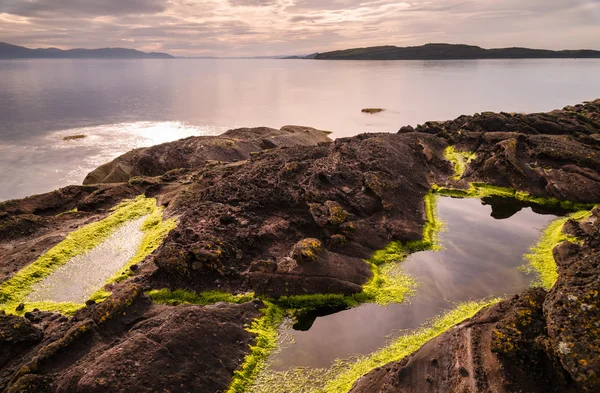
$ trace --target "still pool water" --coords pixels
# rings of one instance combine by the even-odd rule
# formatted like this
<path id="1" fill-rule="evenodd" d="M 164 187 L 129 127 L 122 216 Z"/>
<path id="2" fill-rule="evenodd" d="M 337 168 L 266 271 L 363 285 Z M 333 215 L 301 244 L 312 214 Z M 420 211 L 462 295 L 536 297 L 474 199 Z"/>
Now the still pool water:
<path id="1" fill-rule="evenodd" d="M 141 229 L 148 216 L 125 222 L 109 237 L 96 247 L 85 253 L 72 258 L 65 264 L 61 266 L 46 278 L 34 285 L 31 292 L 25 299 L 29 302 L 70 302 L 78 304 L 84 303 L 97 291 L 101 289 L 104 283 L 112 277 L 135 256 L 142 243 L 144 234 Z"/>
<path id="2" fill-rule="evenodd" d="M 512 204 L 489 205 L 477 199 L 458 199 L 441 197 L 437 204 L 439 218 L 445 223 L 445 230 L 438 235 L 443 250 L 418 252 L 409 256 L 402 264 L 402 268 L 419 283 L 414 296 L 407 302 L 386 307 L 370 304 L 320 317 L 310 316 L 296 325 L 296 329 L 290 326 L 284 328 L 282 333 L 289 338 L 279 352 L 270 358 L 271 370 L 282 371 L 296 367 L 327 368 L 338 358 L 346 358 L 358 354 L 367 354 L 385 345 L 390 339 L 402 334 L 402 330 L 417 328 L 428 320 L 452 308 L 457 303 L 489 297 L 502 297 L 519 293 L 529 286 L 534 277 L 519 270 L 525 263 L 524 256 L 540 237 L 542 231 L 556 216 L 552 214 L 535 213 L 531 208 Z M 297 330 L 300 325 L 303 330 Z"/>

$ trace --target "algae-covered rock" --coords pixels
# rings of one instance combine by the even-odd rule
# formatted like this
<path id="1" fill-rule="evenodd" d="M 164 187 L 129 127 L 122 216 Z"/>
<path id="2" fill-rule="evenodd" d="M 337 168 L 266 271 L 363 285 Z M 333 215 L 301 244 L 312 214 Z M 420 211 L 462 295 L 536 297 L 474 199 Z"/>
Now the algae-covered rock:
<path id="1" fill-rule="evenodd" d="M 433 124 L 429 123 L 416 127 L 415 132 L 423 132 L 438 135 L 462 150 L 476 152 L 477 158 L 469 167 L 463 180 L 488 183 L 494 185 L 513 188 L 543 197 L 553 197 L 574 202 L 597 203 L 600 199 L 600 146 L 598 137 L 600 133 L 600 124 L 598 120 L 600 112 L 600 99 L 585 104 L 545 113 L 522 114 L 496 113 L 487 112 L 470 116 L 461 116 L 454 120 Z M 411 131 L 408 129 L 402 129 L 403 134 Z"/>
<path id="2" fill-rule="evenodd" d="M 300 240 L 294 247 L 291 252 L 291 257 L 296 261 L 300 263 L 305 262 L 318 262 L 320 254 L 322 253 L 323 249 L 322 243 L 317 239 L 311 238 Z"/>

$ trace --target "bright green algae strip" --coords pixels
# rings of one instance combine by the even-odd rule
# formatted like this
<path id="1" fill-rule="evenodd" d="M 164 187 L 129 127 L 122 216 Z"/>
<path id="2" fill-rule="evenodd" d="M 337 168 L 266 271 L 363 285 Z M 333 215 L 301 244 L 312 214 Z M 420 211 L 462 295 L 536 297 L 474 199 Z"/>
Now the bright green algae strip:
<path id="1" fill-rule="evenodd" d="M 152 290 L 146 293 L 155 303 L 171 305 L 189 304 L 200 305 L 209 305 L 221 302 L 239 304 L 249 302 L 254 299 L 254 293 L 249 293 L 245 294 L 235 295 L 226 292 L 218 291 L 211 291 L 198 293 L 182 290 L 171 291 L 167 289 L 162 289 L 160 290 Z"/>
<path id="2" fill-rule="evenodd" d="M 443 228 L 443 223 L 438 219 L 437 212 L 436 195 L 433 193 L 427 193 L 424 199 L 425 206 L 426 220 L 423 231 L 423 236 L 421 240 L 405 242 L 391 242 L 385 249 L 376 251 L 369 261 L 376 265 L 381 265 L 392 262 L 398 262 L 403 260 L 411 253 L 428 250 L 439 250 L 438 239 L 438 234 Z"/>
<path id="3" fill-rule="evenodd" d="M 569 219 L 582 220 L 590 216 L 591 211 L 582 211 L 572 214 L 568 217 L 561 218 L 554 221 L 550 224 L 544 232 L 539 242 L 532 248 L 530 253 L 525 255 L 525 259 L 529 262 L 529 266 L 524 267 L 527 273 L 534 272 L 538 274 L 538 280 L 534 281 L 534 286 L 540 286 L 548 290 L 552 288 L 558 279 L 558 274 L 557 265 L 553 253 L 554 248 L 565 241 L 578 242 L 578 239 L 573 236 L 563 233 L 563 227 Z"/>
<path id="4" fill-rule="evenodd" d="M 284 314 L 282 309 L 271 303 L 265 302 L 266 307 L 261 310 L 263 316 L 253 321 L 247 330 L 252 333 L 256 334 L 256 338 L 255 345 L 250 345 L 250 352 L 245 358 L 240 370 L 235 371 L 232 381 L 226 393 L 243 393 L 247 392 L 254 382 L 257 376 L 265 369 L 268 356 L 277 349 L 279 336 L 278 329 L 283 320 Z"/>
<path id="5" fill-rule="evenodd" d="M 492 196 L 515 199 L 523 202 L 535 204 L 542 206 L 556 207 L 564 210 L 574 212 L 591 209 L 594 205 L 590 204 L 576 203 L 568 201 L 563 201 L 556 198 L 548 198 L 536 197 L 524 192 L 509 188 L 490 185 L 485 183 L 476 182 L 472 182 L 467 190 L 447 188 L 436 185 L 432 185 L 432 192 L 444 196 L 464 198 L 476 198 L 480 199 Z M 445 158 L 454 164 L 455 175 L 450 178 L 453 180 L 460 180 L 466 171 L 466 166 L 477 157 L 475 152 L 462 152 L 457 150 L 452 146 L 448 146 L 444 152 Z"/>
<path id="6" fill-rule="evenodd" d="M 467 152 L 463 152 L 457 151 L 453 146 L 449 146 L 445 149 L 444 154 L 445 158 L 454 164 L 455 175 L 450 178 L 456 180 L 460 180 L 464 174 L 466 170 L 467 165 L 477 157 L 475 153 Z"/>
<path id="7" fill-rule="evenodd" d="M 145 216 L 149 216 L 142 225 L 144 236 L 135 256 L 129 260 L 127 264 L 105 283 L 108 284 L 121 281 L 131 275 L 130 266 L 140 262 L 160 245 L 165 237 L 176 225 L 176 221 L 172 219 L 163 221 L 162 216 L 163 209 L 157 206 L 155 199 L 140 196 L 133 200 L 126 201 L 116 206 L 108 217 L 98 222 L 87 225 L 71 233 L 61 242 L 40 257 L 34 262 L 21 270 L 10 279 L 0 285 L 0 308 L 9 313 L 15 313 L 16 306 L 21 303 L 25 303 L 25 298 L 32 289 L 33 285 L 48 276 L 57 268 L 65 264 L 72 258 L 90 251 L 110 237 L 117 229 L 121 225 L 128 221 L 137 219 Z M 72 303 L 35 302 L 25 304 L 25 308 L 20 313 L 36 309 L 61 312 L 67 314 L 71 314 L 85 305 Z M 93 295 L 92 299 L 99 301 L 108 297 L 110 293 L 101 289 Z"/>
<path id="8" fill-rule="evenodd" d="M 426 343 L 464 320 L 472 317 L 483 308 L 499 302 L 500 298 L 475 302 L 462 303 L 446 313 L 432 320 L 418 329 L 392 340 L 390 344 L 368 355 L 338 361 L 329 369 L 297 368 L 283 372 L 278 372 L 267 370 L 260 374 L 250 390 L 251 393 L 345 393 L 349 391 L 357 380 L 377 367 L 381 367 L 391 362 L 398 361 L 413 353 Z"/>

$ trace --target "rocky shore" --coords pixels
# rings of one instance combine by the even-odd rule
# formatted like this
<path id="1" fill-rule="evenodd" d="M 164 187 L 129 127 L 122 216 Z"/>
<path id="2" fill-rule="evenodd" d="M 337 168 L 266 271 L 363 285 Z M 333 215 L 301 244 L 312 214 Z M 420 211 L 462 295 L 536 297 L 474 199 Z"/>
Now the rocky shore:
<path id="1" fill-rule="evenodd" d="M 393 242 L 419 242 L 429 222 L 424 199 L 434 186 L 466 194 L 478 183 L 512 190 L 532 202 L 560 205 L 600 203 L 600 100 L 542 114 L 483 113 L 446 122 L 430 122 L 417 127 L 403 127 L 398 134 L 366 134 L 330 141 L 325 132 L 305 127 L 293 127 L 232 130 L 219 137 L 197 137 L 132 151 L 93 171 L 82 185 L 0 204 L 0 310 L 11 295 L 2 291 L 18 279 L 18 272 L 61 243 L 72 231 L 109 218 L 120 202 L 143 195 L 164 208 L 163 220 L 176 219 L 177 225 L 143 261 L 134 265 L 124 279 L 111 282 L 106 289 L 112 296 L 89 302 L 70 316 L 33 308 L 29 303 L 0 315 L 0 390 L 10 392 L 244 392 L 269 348 L 270 329 L 277 316 L 271 301 L 302 299 L 323 305 L 323 299 L 357 299 L 379 271 L 364 261 Z M 561 244 L 554 251 L 560 278 L 551 290 L 533 289 L 489 308 L 438 337 L 404 360 L 370 372 L 357 381 L 352 392 L 597 392 L 600 388 L 600 232 L 599 209 L 581 221 L 570 220 L 564 229 L 580 241 Z M 447 147 L 476 154 L 457 177 L 456 164 L 447 159 Z M 173 299 L 157 301 L 152 291 L 164 291 Z M 196 295 L 195 301 L 186 301 L 177 290 Z M 244 302 L 231 295 L 249 294 L 251 300 Z"/>

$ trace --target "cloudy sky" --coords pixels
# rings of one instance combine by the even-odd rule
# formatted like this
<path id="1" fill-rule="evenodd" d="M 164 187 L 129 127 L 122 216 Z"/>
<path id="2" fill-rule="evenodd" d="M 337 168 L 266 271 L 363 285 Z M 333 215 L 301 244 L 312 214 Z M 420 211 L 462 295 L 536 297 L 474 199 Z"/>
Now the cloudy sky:
<path id="1" fill-rule="evenodd" d="M 600 0 L 432 0 L 428 1 L 352 0 L 0 0 L 0 41 L 31 47 L 88 48 L 112 46 L 129 47 L 147 51 L 164 51 L 181 56 L 234 56 L 308 54 L 313 52 L 387 44 L 402 46 L 419 45 L 430 42 L 466 43 L 488 47 L 522 46 L 553 49 L 600 49 Z"/>

